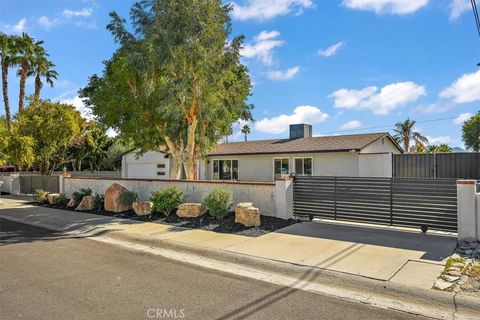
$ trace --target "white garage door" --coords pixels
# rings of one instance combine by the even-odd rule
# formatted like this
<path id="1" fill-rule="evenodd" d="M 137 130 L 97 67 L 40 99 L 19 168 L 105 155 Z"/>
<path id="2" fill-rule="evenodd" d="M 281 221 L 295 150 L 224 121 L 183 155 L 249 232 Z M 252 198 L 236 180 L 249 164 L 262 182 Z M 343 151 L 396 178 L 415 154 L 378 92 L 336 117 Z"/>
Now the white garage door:
<path id="1" fill-rule="evenodd" d="M 168 162 L 167 161 L 160 163 L 127 163 L 127 178 L 136 178 L 159 179 L 169 179 L 169 171 Z"/>

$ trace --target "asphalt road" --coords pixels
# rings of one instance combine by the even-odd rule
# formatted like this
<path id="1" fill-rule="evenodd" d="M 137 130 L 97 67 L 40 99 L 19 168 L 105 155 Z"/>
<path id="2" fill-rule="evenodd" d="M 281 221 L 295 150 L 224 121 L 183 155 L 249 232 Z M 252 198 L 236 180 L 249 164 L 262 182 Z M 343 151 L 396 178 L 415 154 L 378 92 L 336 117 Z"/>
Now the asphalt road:
<path id="1" fill-rule="evenodd" d="M 84 238 L 73 238 L 44 229 L 17 223 L 0 218 L 0 319 L 9 319 L 216 319 L 409 319 L 422 318 L 407 314 L 356 303 L 237 276 L 130 250 Z"/>

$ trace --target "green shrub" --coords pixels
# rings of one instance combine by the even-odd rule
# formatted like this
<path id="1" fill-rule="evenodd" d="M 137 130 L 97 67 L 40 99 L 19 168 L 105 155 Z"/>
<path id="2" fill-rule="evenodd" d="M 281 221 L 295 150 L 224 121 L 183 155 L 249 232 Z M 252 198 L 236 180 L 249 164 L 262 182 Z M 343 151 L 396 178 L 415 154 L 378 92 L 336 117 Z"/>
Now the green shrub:
<path id="1" fill-rule="evenodd" d="M 35 190 L 33 197 L 35 201 L 36 201 L 39 203 L 43 203 L 47 202 L 48 198 L 47 199 L 48 193 L 48 192 L 41 189 L 36 189 L 38 190 Z"/>
<path id="2" fill-rule="evenodd" d="M 138 201 L 138 194 L 134 191 L 126 190 L 125 192 L 124 190 L 120 196 L 120 202 L 125 205 L 131 207 L 133 203 Z"/>
<path id="3" fill-rule="evenodd" d="M 153 210 L 156 212 L 161 212 L 168 216 L 169 216 L 172 210 L 178 206 L 183 202 L 185 197 L 185 193 L 176 187 L 168 187 L 170 188 L 165 188 L 155 192 L 152 192 L 152 195 L 150 199 L 153 203 Z"/>
<path id="4" fill-rule="evenodd" d="M 64 194 L 61 194 L 58 198 L 56 202 L 56 204 L 63 206 L 66 206 L 68 204 L 69 200 Z"/>
<path id="5" fill-rule="evenodd" d="M 210 215 L 218 219 L 222 219 L 227 215 L 232 205 L 232 195 L 230 191 L 224 188 L 219 187 L 212 190 L 207 196 L 204 200 L 204 205 L 209 212 Z"/>
<path id="6" fill-rule="evenodd" d="M 75 204 L 79 204 L 82 200 L 84 196 L 91 195 L 92 195 L 92 190 L 89 188 L 81 188 L 79 191 L 73 192 L 72 196 L 73 200 L 74 198 Z"/>
<path id="7" fill-rule="evenodd" d="M 100 194 L 96 194 L 93 198 L 92 202 L 94 210 L 99 211 L 103 210 L 104 206 L 104 195 Z"/>

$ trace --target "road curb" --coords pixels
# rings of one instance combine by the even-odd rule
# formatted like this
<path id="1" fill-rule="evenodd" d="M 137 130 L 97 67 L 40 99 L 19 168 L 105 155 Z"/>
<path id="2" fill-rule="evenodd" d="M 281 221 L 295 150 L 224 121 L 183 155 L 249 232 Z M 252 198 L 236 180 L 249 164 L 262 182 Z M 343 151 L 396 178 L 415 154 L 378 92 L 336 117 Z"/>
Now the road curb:
<path id="1" fill-rule="evenodd" d="M 152 237 L 118 231 L 111 231 L 105 237 L 132 243 L 139 243 L 150 247 L 161 248 L 174 252 L 197 256 L 224 263 L 232 263 L 252 272 L 263 275 L 263 280 L 290 286 L 294 288 L 317 292 L 350 300 L 439 319 L 477 319 L 480 312 L 480 299 L 460 293 L 457 294 L 411 287 L 396 283 L 363 277 L 335 271 L 262 258 L 221 250 L 213 249 L 181 243 L 171 239 L 160 239 Z"/>

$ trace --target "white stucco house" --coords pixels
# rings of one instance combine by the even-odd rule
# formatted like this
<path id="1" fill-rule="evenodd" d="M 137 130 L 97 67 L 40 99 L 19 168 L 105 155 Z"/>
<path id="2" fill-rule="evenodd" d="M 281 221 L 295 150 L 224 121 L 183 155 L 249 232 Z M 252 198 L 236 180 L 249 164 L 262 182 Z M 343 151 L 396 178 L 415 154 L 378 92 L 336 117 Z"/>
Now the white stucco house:
<path id="1" fill-rule="evenodd" d="M 341 176 L 392 177 L 392 155 L 404 152 L 388 132 L 331 136 L 312 137 L 312 126 L 307 124 L 290 125 L 290 137 L 286 139 L 263 140 L 243 142 L 221 143 L 214 152 L 208 154 L 205 159 L 199 160 L 198 171 L 199 179 L 206 180 L 270 181 L 290 175 Z M 169 179 L 170 159 L 167 154 L 156 152 L 148 152 L 137 159 L 134 150 L 123 155 L 122 162 L 122 178 L 133 178 Z"/>

